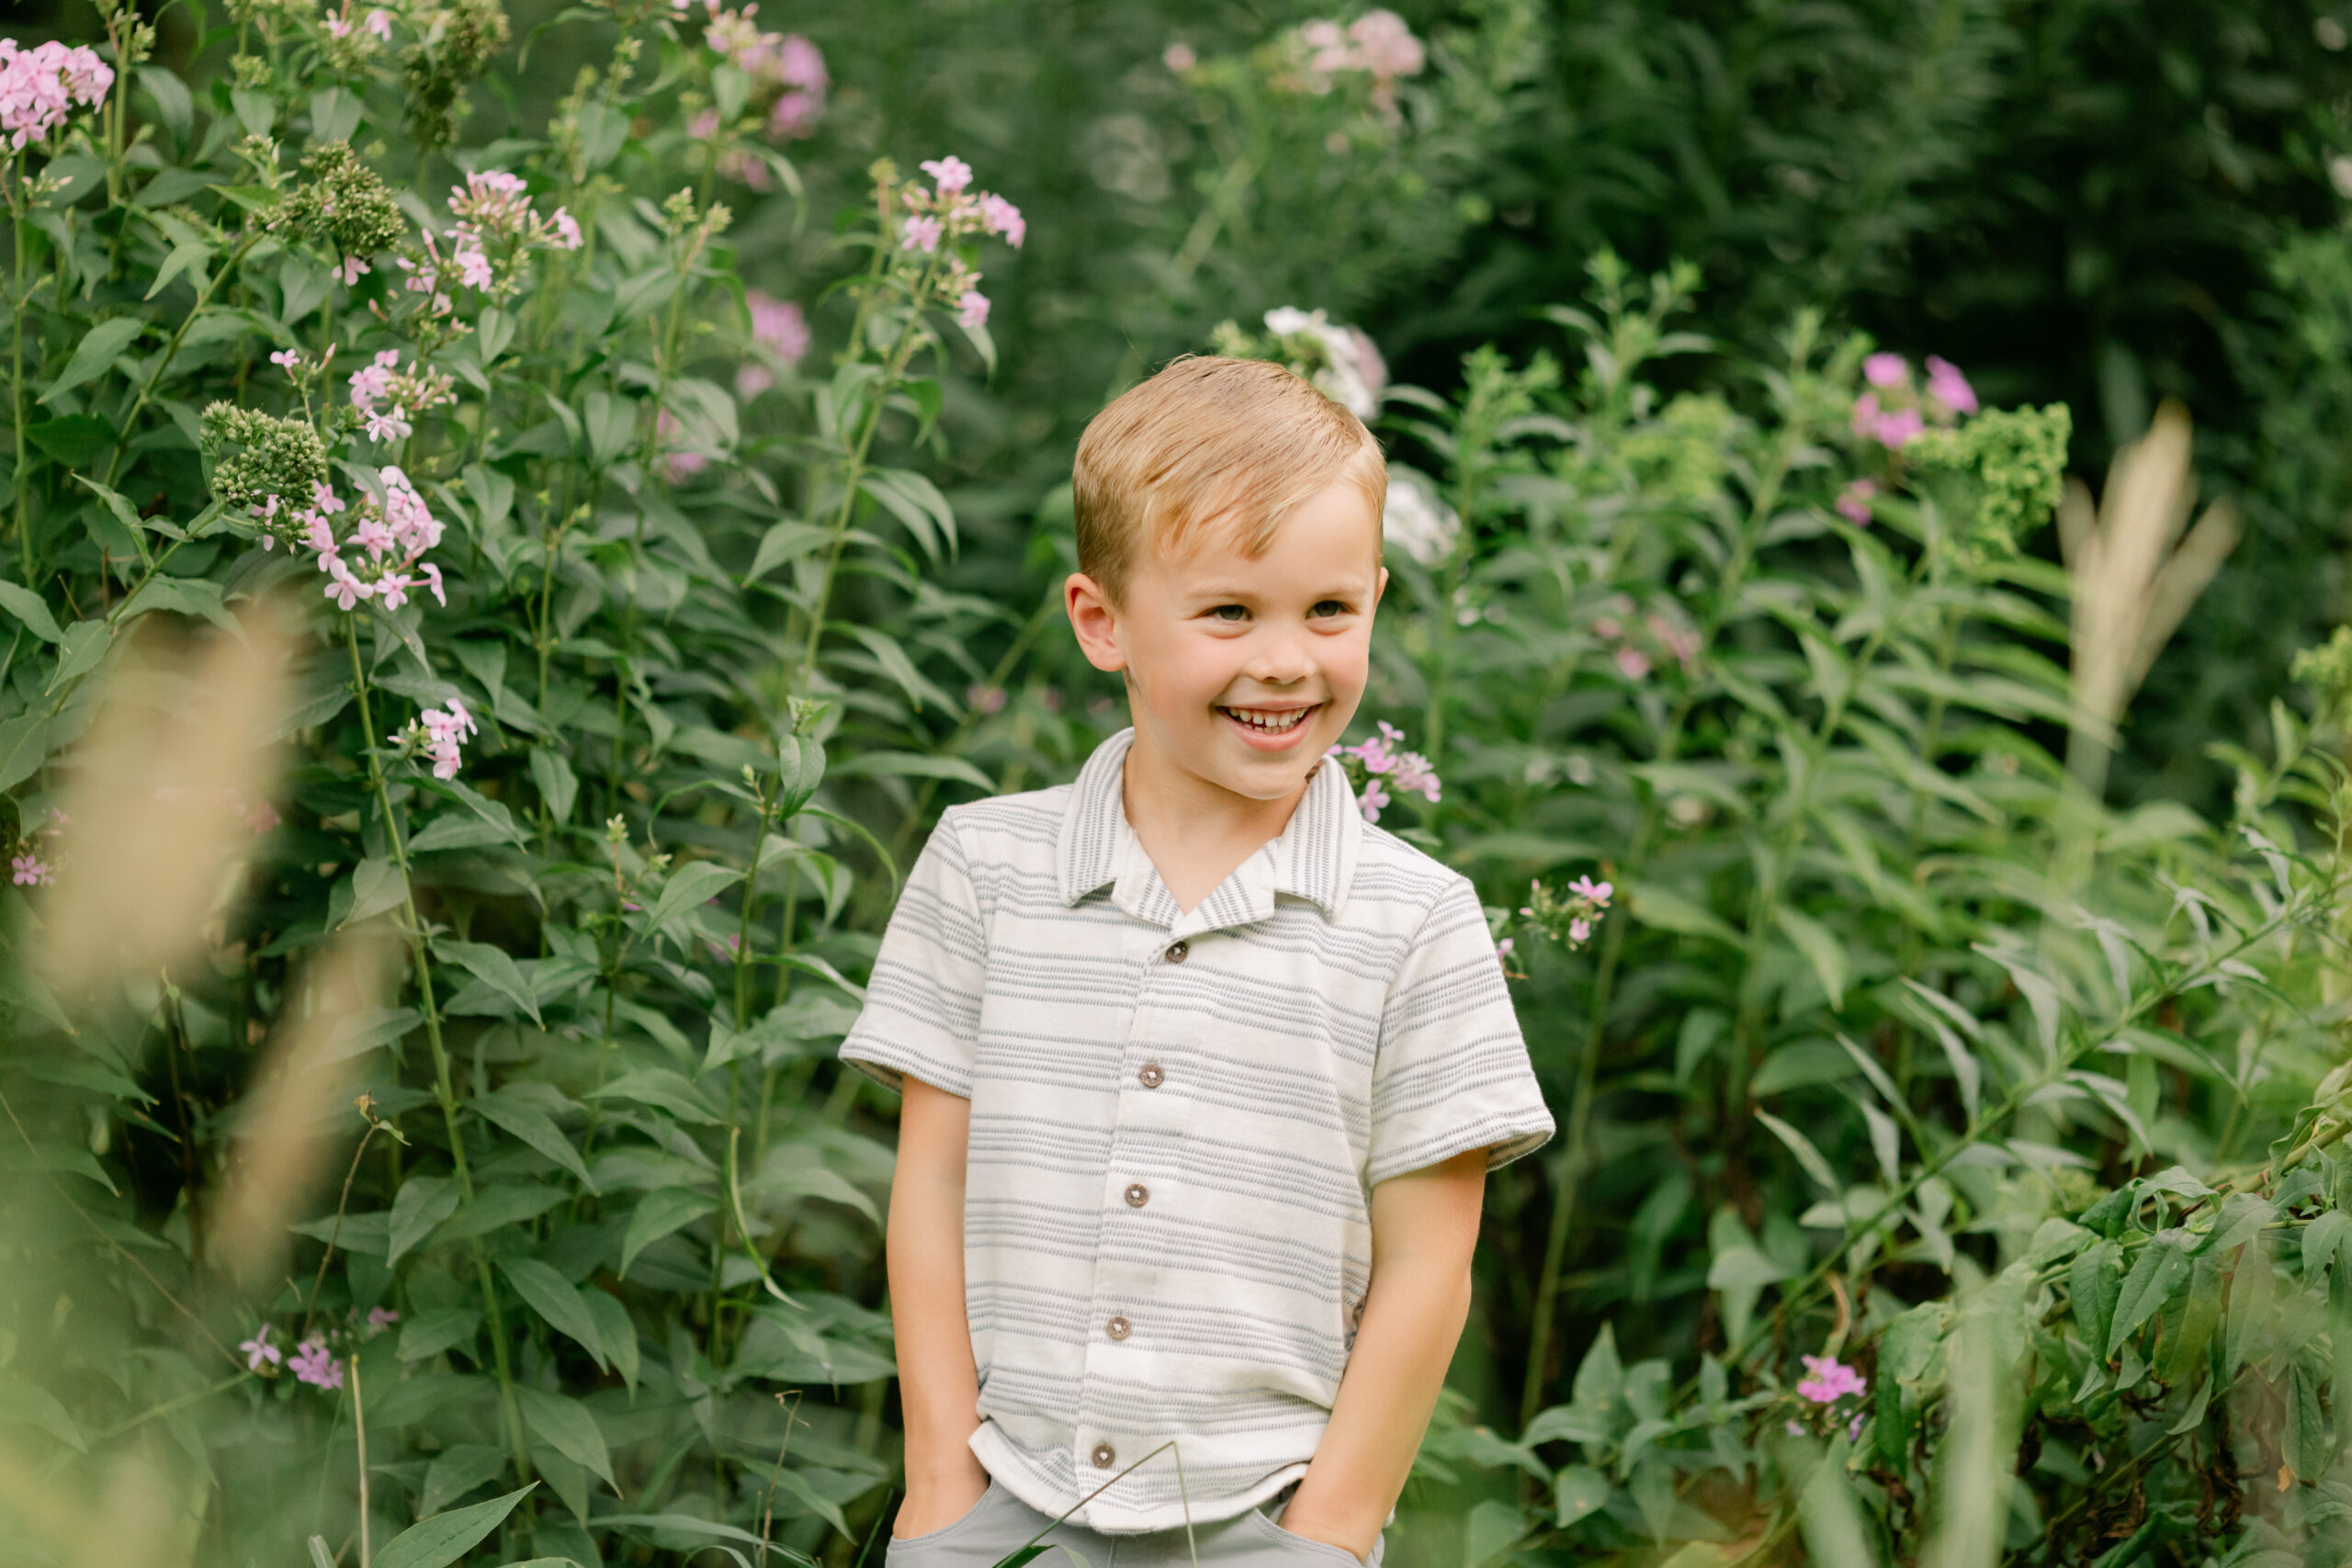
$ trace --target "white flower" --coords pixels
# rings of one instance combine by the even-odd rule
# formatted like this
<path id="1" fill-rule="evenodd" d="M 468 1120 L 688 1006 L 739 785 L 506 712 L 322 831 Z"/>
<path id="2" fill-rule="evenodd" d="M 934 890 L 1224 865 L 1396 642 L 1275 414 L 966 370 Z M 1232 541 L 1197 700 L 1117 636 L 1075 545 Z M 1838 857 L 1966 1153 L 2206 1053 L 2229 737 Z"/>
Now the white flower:
<path id="1" fill-rule="evenodd" d="M 1318 389 L 1367 422 L 1378 412 L 1387 379 L 1385 363 L 1370 337 L 1358 329 L 1330 323 L 1325 310 L 1306 311 L 1294 307 L 1279 307 L 1265 313 L 1266 330 L 1281 337 L 1306 335 L 1316 339 L 1325 351 L 1326 367 L 1311 378 Z"/>
<path id="2" fill-rule="evenodd" d="M 1461 527 L 1457 513 L 1439 498 L 1433 482 L 1415 469 L 1391 463 L 1383 523 L 1384 543 L 1401 549 L 1421 567 L 1433 567 L 1453 550 Z"/>

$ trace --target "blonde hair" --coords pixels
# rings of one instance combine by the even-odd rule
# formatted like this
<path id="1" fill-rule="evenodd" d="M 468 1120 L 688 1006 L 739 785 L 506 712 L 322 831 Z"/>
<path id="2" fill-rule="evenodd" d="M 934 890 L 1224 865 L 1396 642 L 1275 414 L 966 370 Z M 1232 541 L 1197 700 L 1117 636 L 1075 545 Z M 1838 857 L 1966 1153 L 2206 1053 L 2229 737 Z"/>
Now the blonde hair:
<path id="1" fill-rule="evenodd" d="M 1218 356 L 1187 356 L 1119 396 L 1090 423 L 1078 447 L 1073 477 L 1079 567 L 1115 598 L 1136 565 L 1140 548 L 1177 553 L 1203 525 L 1231 527 L 1244 556 L 1254 558 L 1267 550 L 1282 520 L 1295 507 L 1338 481 L 1360 488 L 1376 521 L 1385 507 L 1387 476 L 1379 446 L 1357 416 L 1283 365 Z"/>

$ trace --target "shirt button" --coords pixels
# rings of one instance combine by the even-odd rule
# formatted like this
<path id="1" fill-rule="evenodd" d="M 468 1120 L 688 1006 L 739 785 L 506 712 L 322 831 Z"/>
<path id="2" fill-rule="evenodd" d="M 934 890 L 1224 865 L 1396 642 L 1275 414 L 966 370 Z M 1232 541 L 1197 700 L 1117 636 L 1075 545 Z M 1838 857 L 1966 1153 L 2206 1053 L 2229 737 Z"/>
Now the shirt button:
<path id="1" fill-rule="evenodd" d="M 1131 1207 L 1139 1209 L 1147 1204 L 1149 1199 L 1149 1190 L 1143 1183 L 1130 1183 L 1125 1189 L 1124 1194 L 1125 1202 Z"/>
<path id="2" fill-rule="evenodd" d="M 1167 961 L 1173 964 L 1182 964 L 1189 955 L 1189 945 L 1187 941 L 1180 939 L 1171 944 L 1165 952 Z"/>
<path id="3" fill-rule="evenodd" d="M 1108 1470 L 1116 1463 L 1116 1451 L 1109 1442 L 1098 1442 L 1093 1448 L 1090 1456 L 1094 1466 L 1099 1469 Z"/>
<path id="4" fill-rule="evenodd" d="M 1114 1315 L 1109 1319 L 1105 1326 L 1106 1332 L 1112 1340 L 1125 1340 L 1131 1334 L 1131 1324 L 1124 1316 Z"/>
<path id="5" fill-rule="evenodd" d="M 1164 1073 L 1158 1064 L 1147 1064 L 1139 1070 L 1138 1077 L 1141 1085 L 1148 1089 L 1158 1089 L 1164 1081 Z"/>

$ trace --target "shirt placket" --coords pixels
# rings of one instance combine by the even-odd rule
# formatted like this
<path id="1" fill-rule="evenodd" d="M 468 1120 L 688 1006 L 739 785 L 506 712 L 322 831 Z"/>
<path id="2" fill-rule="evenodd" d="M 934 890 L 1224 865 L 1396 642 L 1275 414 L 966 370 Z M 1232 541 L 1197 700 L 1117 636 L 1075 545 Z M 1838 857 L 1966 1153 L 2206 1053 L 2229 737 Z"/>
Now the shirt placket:
<path id="1" fill-rule="evenodd" d="M 1167 1000 L 1173 970 L 1193 961 L 1197 938 L 1177 939 L 1165 928 L 1139 923 L 1128 936 L 1140 968 L 1136 999 L 1121 1052 L 1116 1102 L 1100 1200 L 1098 1232 L 1074 1448 L 1080 1497 L 1090 1494 L 1155 1449 L 1163 1438 L 1126 1427 L 1102 1405 L 1101 1379 L 1131 1384 L 1144 1380 L 1138 1361 L 1154 1335 L 1148 1303 L 1161 1293 L 1158 1289 L 1161 1249 L 1150 1237 L 1156 1224 L 1180 1210 L 1183 1193 L 1163 1167 L 1147 1167 L 1139 1146 L 1148 1138 L 1164 1145 L 1182 1133 L 1176 1097 L 1167 1094 L 1185 1011 Z M 1114 1486 L 1101 1503 L 1134 1506 Z M 1086 1519 L 1099 1529 L 1103 1517 L 1090 1504 Z"/>

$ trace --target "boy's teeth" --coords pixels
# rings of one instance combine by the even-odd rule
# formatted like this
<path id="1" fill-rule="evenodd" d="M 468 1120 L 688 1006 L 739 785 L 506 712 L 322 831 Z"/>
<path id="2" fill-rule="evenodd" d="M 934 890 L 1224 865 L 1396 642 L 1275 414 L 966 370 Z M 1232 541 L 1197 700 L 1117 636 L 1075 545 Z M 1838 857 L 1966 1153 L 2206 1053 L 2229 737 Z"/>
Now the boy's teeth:
<path id="1" fill-rule="evenodd" d="M 1302 722 L 1311 710 L 1295 710 L 1280 713 L 1262 713 L 1229 707 L 1223 710 L 1232 718 L 1264 731 L 1274 732 L 1284 731 Z"/>

